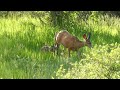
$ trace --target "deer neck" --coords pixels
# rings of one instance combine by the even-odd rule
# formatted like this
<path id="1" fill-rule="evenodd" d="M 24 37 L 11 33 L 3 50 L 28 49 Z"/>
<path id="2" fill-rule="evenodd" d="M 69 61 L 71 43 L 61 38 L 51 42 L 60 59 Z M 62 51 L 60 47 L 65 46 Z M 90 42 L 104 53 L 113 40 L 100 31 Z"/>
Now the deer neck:
<path id="1" fill-rule="evenodd" d="M 86 42 L 80 41 L 79 44 L 79 48 L 86 46 Z"/>

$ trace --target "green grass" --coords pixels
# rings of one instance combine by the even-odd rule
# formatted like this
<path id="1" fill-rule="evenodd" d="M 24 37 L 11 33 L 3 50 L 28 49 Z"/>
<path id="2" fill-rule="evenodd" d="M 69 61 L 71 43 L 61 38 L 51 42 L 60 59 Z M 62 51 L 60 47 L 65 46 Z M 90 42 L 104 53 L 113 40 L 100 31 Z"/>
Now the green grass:
<path id="1" fill-rule="evenodd" d="M 38 18 L 34 18 L 28 15 L 27 16 L 23 16 L 18 18 L 14 16 L 13 18 L 9 17 L 10 18 L 0 18 L 0 72 L 0 78 L 25 79 L 27 78 L 36 79 L 61 78 L 93 78 L 120 78 L 120 29 L 119 22 L 120 24 L 120 19 L 116 17 L 102 16 L 98 17 L 96 23 L 95 21 L 91 19 L 87 21 L 89 25 L 82 21 L 80 22 L 82 23 L 74 22 L 73 26 L 69 25 L 68 26 L 68 30 L 71 34 L 75 35 L 81 40 L 83 40 L 82 35 L 85 33 L 91 32 L 92 36 L 91 35 L 91 40 L 93 47 L 94 48 L 90 49 L 86 47 L 80 49 L 81 53 L 81 57 L 79 58 L 77 57 L 75 52 L 71 52 L 71 58 L 67 58 L 69 52 L 65 51 L 65 55 L 61 56 L 62 57 L 57 56 L 52 53 L 48 52 L 45 53 L 40 51 L 40 49 L 43 45 L 47 44 L 52 45 L 54 42 L 54 36 L 55 32 L 59 31 L 59 28 L 50 26 L 50 24 L 44 25 L 40 22 Z"/>

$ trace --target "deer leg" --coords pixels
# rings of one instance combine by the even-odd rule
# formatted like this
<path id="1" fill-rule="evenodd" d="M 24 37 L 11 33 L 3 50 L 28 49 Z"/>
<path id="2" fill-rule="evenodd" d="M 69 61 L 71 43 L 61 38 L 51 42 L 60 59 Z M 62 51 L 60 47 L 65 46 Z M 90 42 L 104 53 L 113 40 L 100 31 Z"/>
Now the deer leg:
<path id="1" fill-rule="evenodd" d="M 56 43 L 57 47 L 57 54 L 58 56 L 59 46 L 61 45 L 57 44 Z"/>
<path id="2" fill-rule="evenodd" d="M 63 48 L 62 53 L 66 54 L 65 53 L 66 49 L 64 46 L 64 50 Z"/>
<path id="3" fill-rule="evenodd" d="M 70 58 L 70 49 L 68 49 L 69 55 Z"/>
<path id="4" fill-rule="evenodd" d="M 78 51 L 80 50 L 76 51 L 79 59 L 80 57 L 80 51 Z"/>

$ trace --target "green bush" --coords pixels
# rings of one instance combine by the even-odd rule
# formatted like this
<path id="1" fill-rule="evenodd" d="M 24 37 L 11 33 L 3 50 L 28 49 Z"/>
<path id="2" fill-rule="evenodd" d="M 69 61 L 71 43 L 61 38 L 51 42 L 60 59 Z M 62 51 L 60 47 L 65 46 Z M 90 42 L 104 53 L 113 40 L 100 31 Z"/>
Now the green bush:
<path id="1" fill-rule="evenodd" d="M 64 65 L 61 65 L 61 66 L 56 73 L 56 78 L 74 79 L 102 79 L 102 78 L 105 79 L 120 78 L 120 44 L 119 44 L 115 43 L 117 44 L 103 45 L 96 46 L 87 54 L 85 54 L 85 58 L 81 59 L 79 62 L 72 63 L 68 63 L 71 64 L 71 67 L 67 69 L 64 68 Z"/>

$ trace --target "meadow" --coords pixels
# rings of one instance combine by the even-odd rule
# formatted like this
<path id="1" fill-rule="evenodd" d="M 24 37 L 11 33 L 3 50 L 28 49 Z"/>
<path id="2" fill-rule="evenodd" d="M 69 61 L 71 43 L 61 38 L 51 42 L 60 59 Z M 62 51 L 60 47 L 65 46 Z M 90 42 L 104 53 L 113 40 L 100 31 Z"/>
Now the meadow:
<path id="1" fill-rule="evenodd" d="M 116 17 L 110 17 L 110 16 L 106 14 L 107 15 L 99 15 L 95 18 L 91 17 L 85 23 L 83 20 L 77 21 L 71 24 L 69 24 L 67 28 L 64 28 L 67 30 L 72 34 L 79 38 L 79 40 L 84 41 L 83 37 L 81 36 L 85 33 L 88 34 L 88 32 L 91 32 L 91 42 L 93 47 L 94 48 L 90 49 L 87 47 L 80 48 L 81 55 L 79 59 L 75 52 L 71 52 L 71 56 L 72 57 L 68 58 L 68 53 L 66 50 L 63 55 L 57 56 L 59 55 L 55 55 L 51 52 L 43 52 L 40 50 L 42 46 L 46 45 L 44 44 L 53 45 L 54 43 L 54 36 L 57 31 L 60 31 L 60 28 L 56 26 L 56 27 L 53 26 L 46 21 L 47 24 L 43 24 L 37 17 L 33 17 L 30 15 L 24 15 L 20 17 L 15 16 L 9 17 L 0 17 L 0 78 L 3 79 L 119 79 L 120 77 L 120 18 Z M 63 46 L 59 47 L 62 51 L 63 47 Z"/>

